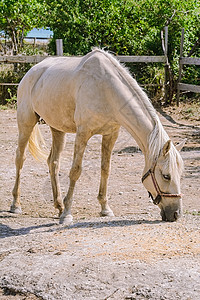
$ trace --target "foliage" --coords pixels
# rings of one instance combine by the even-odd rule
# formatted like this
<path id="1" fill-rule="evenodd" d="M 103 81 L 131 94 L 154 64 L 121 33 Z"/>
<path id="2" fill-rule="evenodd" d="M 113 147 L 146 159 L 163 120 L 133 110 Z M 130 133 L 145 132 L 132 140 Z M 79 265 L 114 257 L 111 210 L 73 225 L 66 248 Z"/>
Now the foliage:
<path id="1" fill-rule="evenodd" d="M 172 101 L 176 87 L 179 66 L 178 61 L 180 54 L 180 50 L 181 29 L 185 27 L 185 32 L 184 55 L 186 55 L 192 47 L 197 39 L 199 34 L 200 12 L 200 2 L 197 0 L 170 0 L 166 1 L 160 0 L 128 0 L 124 1 L 118 0 L 62 0 L 56 1 L 50 0 L 46 0 L 47 6 L 47 10 L 51 11 L 51 16 L 49 20 L 49 24 L 54 33 L 54 38 L 50 46 L 52 53 L 55 53 L 55 39 L 62 38 L 64 45 L 64 53 L 72 55 L 83 55 L 90 51 L 93 46 L 98 46 L 109 50 L 117 54 L 126 55 L 163 55 L 161 39 L 161 32 L 165 25 L 169 25 L 168 56 L 170 65 L 168 82 L 170 83 L 170 102 Z M 187 68 L 185 74 L 188 80 L 194 79 L 191 83 L 195 84 L 199 81 L 200 73 L 197 69 Z M 141 71 L 146 73 L 145 82 L 150 78 L 151 82 L 155 76 L 150 68 L 142 68 Z M 157 67 L 158 73 L 156 74 L 160 81 L 161 76 L 164 84 L 164 77 L 160 75 L 160 71 Z M 198 56 L 200 52 L 199 48 L 195 48 L 194 54 Z M 142 73 L 138 76 L 142 79 Z"/>
<path id="2" fill-rule="evenodd" d="M 23 39 L 26 35 L 28 31 L 29 31 L 35 27 L 40 27 L 44 25 L 45 19 L 43 16 L 45 15 L 45 6 L 43 5 L 43 1 L 39 0 L 1 0 L 0 5 L 0 31 L 4 31 L 6 35 L 8 35 L 11 39 L 14 52 L 18 53 L 19 49 L 23 46 Z"/>
<path id="3" fill-rule="evenodd" d="M 49 27 L 54 31 L 54 36 L 49 48 L 50 54 L 55 54 L 55 39 L 59 38 L 63 38 L 64 50 L 65 55 L 83 55 L 90 51 L 92 47 L 97 46 L 111 51 L 117 54 L 126 55 L 162 55 L 163 52 L 160 34 L 166 24 L 169 28 L 168 55 L 170 66 L 169 80 L 171 89 L 170 99 L 173 99 L 176 88 L 176 83 L 178 76 L 178 61 L 180 54 L 181 29 L 185 27 L 184 55 L 186 56 L 199 37 L 200 9 L 200 4 L 199 0 L 169 0 L 167 1 L 159 0 L 57 0 L 1 0 L 0 5 L 0 30 L 4 30 L 11 38 L 15 52 L 19 51 L 26 54 L 30 53 L 29 49 L 24 50 L 22 46 L 22 41 L 25 34 L 33 28 Z M 164 78 L 163 69 L 158 65 L 143 65 L 135 66 L 131 68 L 141 83 L 164 83 Z M 183 71 L 183 82 L 189 82 L 195 84 L 199 84 L 200 70 L 191 66 L 187 66 Z M 198 46 L 193 50 L 193 55 L 200 56 L 200 50 Z M 151 88 L 150 94 L 155 89 Z M 155 91 L 156 94 L 159 90 Z"/>
<path id="4" fill-rule="evenodd" d="M 190 48 L 198 34 L 199 23 L 200 5 L 199 1 L 195 0 L 171 0 L 167 1 L 159 0 L 129 0 L 125 1 L 117 0 L 62 0 L 56 1 L 50 0 L 46 0 L 51 16 L 49 20 L 49 24 L 54 32 L 54 38 L 62 38 L 64 41 L 64 48 L 66 53 L 74 55 L 85 54 L 90 51 L 92 46 L 97 46 L 104 47 L 118 54 L 133 55 L 159 55 L 163 53 L 160 38 L 160 33 L 165 25 L 170 24 L 169 31 L 169 52 L 170 58 L 178 55 L 178 51 L 180 40 L 181 28 L 184 26 L 187 32 L 186 41 L 187 48 Z"/>
<path id="5" fill-rule="evenodd" d="M 15 108 L 16 108 L 17 98 L 16 93 L 12 93 L 12 91 L 9 87 L 7 90 L 7 91 L 9 95 L 9 97 L 10 98 L 6 99 L 6 103 L 11 106 Z"/>

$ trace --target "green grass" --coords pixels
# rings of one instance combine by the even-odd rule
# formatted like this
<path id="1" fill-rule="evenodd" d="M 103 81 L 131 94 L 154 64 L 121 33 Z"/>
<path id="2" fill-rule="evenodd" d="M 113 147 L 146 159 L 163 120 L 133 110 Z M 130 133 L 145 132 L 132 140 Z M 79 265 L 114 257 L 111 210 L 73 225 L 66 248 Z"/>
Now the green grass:
<path id="1" fill-rule="evenodd" d="M 6 110 L 10 108 L 6 105 L 0 105 L 0 110 Z"/>
<path id="2" fill-rule="evenodd" d="M 186 210 L 185 213 L 185 214 L 189 214 L 195 216 L 200 216 L 200 211 L 195 211 L 197 210 L 191 211 Z"/>

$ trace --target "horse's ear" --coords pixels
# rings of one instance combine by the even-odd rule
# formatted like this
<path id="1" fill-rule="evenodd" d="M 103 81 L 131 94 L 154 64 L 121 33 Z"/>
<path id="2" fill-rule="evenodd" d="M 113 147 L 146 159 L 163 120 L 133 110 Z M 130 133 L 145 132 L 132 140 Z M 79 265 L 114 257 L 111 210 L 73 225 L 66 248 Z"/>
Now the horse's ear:
<path id="1" fill-rule="evenodd" d="M 187 140 L 188 139 L 184 139 L 183 141 L 176 145 L 176 149 L 179 151 L 181 151 L 185 144 Z"/>
<path id="2" fill-rule="evenodd" d="M 163 152 L 163 156 L 166 156 L 168 153 L 171 147 L 171 140 L 168 140 L 163 147 L 162 152 Z"/>

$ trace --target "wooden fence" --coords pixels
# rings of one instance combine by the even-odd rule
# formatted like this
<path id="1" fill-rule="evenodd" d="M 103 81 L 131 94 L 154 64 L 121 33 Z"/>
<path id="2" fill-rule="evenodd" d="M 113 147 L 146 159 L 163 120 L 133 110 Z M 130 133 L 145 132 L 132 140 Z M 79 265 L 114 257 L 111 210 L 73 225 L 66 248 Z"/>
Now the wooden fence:
<path id="1" fill-rule="evenodd" d="M 130 63 L 163 63 L 165 67 L 165 85 L 164 83 L 165 91 L 165 104 L 168 100 L 168 68 L 169 66 L 167 53 L 168 49 L 168 27 L 165 27 L 161 34 L 161 38 L 163 51 L 164 55 L 162 56 L 122 56 L 120 55 L 115 57 L 121 62 Z M 181 44 L 180 48 L 179 71 L 179 75 L 177 87 L 177 105 L 179 105 L 180 90 L 186 91 L 190 91 L 200 93 L 200 86 L 188 84 L 181 83 L 183 65 L 200 65 L 200 58 L 182 57 L 183 52 L 184 30 L 182 30 Z M 46 58 L 51 56 L 43 56 L 39 55 L 31 56 L 18 55 L 14 56 L 8 56 L 0 56 L 0 63 L 33 63 L 35 64 L 40 62 Z M 62 40 L 58 39 L 60 40 L 56 40 L 56 47 L 58 56 L 63 56 L 63 49 Z M 18 83 L 0 83 L 0 86 L 3 85 L 7 86 L 12 85 L 18 85 Z M 153 84 L 149 84 L 148 86 L 153 86 Z"/>
<path id="2" fill-rule="evenodd" d="M 164 55 L 162 56 L 122 56 L 120 55 L 115 57 L 121 62 L 130 63 L 163 63 L 165 67 L 165 85 L 164 83 L 165 91 L 165 100 L 167 103 L 167 78 L 168 60 L 167 56 L 168 42 L 168 27 L 164 27 L 164 34 L 162 30 L 161 34 L 161 38 L 163 51 Z M 40 62 L 46 58 L 51 56 L 42 56 L 40 55 L 30 56 L 20 55 L 10 56 L 3 55 L 5 56 L 0 56 L 0 63 L 33 63 L 35 64 Z M 60 40 L 56 40 L 56 53 L 59 57 L 63 55 L 63 51 L 62 40 L 58 39 Z M 0 83 L 0 87 L 2 85 L 7 86 L 14 85 L 18 85 L 18 83 Z M 144 86 L 155 86 L 155 84 L 148 84 Z"/>
<path id="3" fill-rule="evenodd" d="M 167 56 L 124 56 L 119 55 L 115 57 L 121 62 L 128 63 L 163 63 L 165 66 L 167 63 Z M 17 55 L 15 56 L 0 56 L 0 63 L 33 63 L 35 64 L 40 62 L 46 58 L 52 56 L 42 56 L 38 55 L 34 56 Z M 166 90 L 167 86 L 167 80 L 166 67 L 165 70 L 165 85 L 164 83 L 165 91 L 165 100 L 167 103 L 167 94 Z M 0 81 L 0 86 L 16 86 L 20 83 L 1 83 Z M 156 86 L 159 84 L 145 84 L 145 86 Z"/>
<path id="4" fill-rule="evenodd" d="M 166 63 L 166 61 L 167 61 L 165 56 L 123 56 L 119 55 L 115 57 L 121 61 L 121 62 L 138 63 Z M 33 56 L 18 55 L 14 56 L 0 56 L 0 63 L 38 63 L 45 59 L 46 58 L 52 56 L 47 56 L 37 55 Z"/>
<path id="5" fill-rule="evenodd" d="M 184 91 L 188 91 L 198 93 L 200 93 L 200 86 L 196 85 L 181 83 L 182 74 L 183 66 L 186 65 L 200 65 L 200 58 L 183 57 L 183 53 L 184 35 L 184 29 L 182 29 L 181 42 L 180 49 L 179 68 L 179 74 L 177 88 L 177 106 L 179 106 L 180 92 L 180 90 Z"/>

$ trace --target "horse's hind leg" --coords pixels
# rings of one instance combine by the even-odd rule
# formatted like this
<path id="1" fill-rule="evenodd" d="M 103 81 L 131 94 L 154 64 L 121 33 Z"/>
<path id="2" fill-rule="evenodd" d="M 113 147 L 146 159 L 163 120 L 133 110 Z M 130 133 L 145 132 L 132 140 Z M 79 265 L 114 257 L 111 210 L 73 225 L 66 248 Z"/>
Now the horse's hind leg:
<path id="1" fill-rule="evenodd" d="M 20 176 L 22 167 L 26 157 L 25 156 L 25 149 L 33 129 L 38 120 L 38 119 L 34 112 L 31 113 L 28 119 L 28 122 L 25 122 L 24 117 L 18 111 L 18 128 L 19 132 L 18 139 L 18 146 L 16 152 L 15 164 L 16 166 L 16 178 L 14 187 L 12 192 L 13 196 L 13 202 L 10 208 L 10 212 L 15 213 L 21 213 L 20 194 Z M 22 119 L 23 117 L 23 121 L 22 123 Z"/>
<path id="2" fill-rule="evenodd" d="M 65 133 L 63 132 L 58 131 L 55 129 L 51 128 L 52 136 L 52 145 L 50 154 L 47 161 L 49 168 L 51 178 L 52 190 L 53 190 L 54 206 L 59 210 L 59 214 L 60 216 L 62 212 L 64 207 L 63 205 L 60 188 L 59 179 L 60 159 L 60 155 L 64 147 L 65 143 Z"/>
<path id="3" fill-rule="evenodd" d="M 110 167 L 110 162 L 112 150 L 118 136 L 119 131 L 116 131 L 109 135 L 104 135 L 102 139 L 102 151 L 101 170 L 101 179 L 100 184 L 98 197 L 97 197 L 101 206 L 101 211 L 100 215 L 103 216 L 114 216 L 114 215 L 108 204 L 107 195 L 107 184 L 109 175 Z"/>

